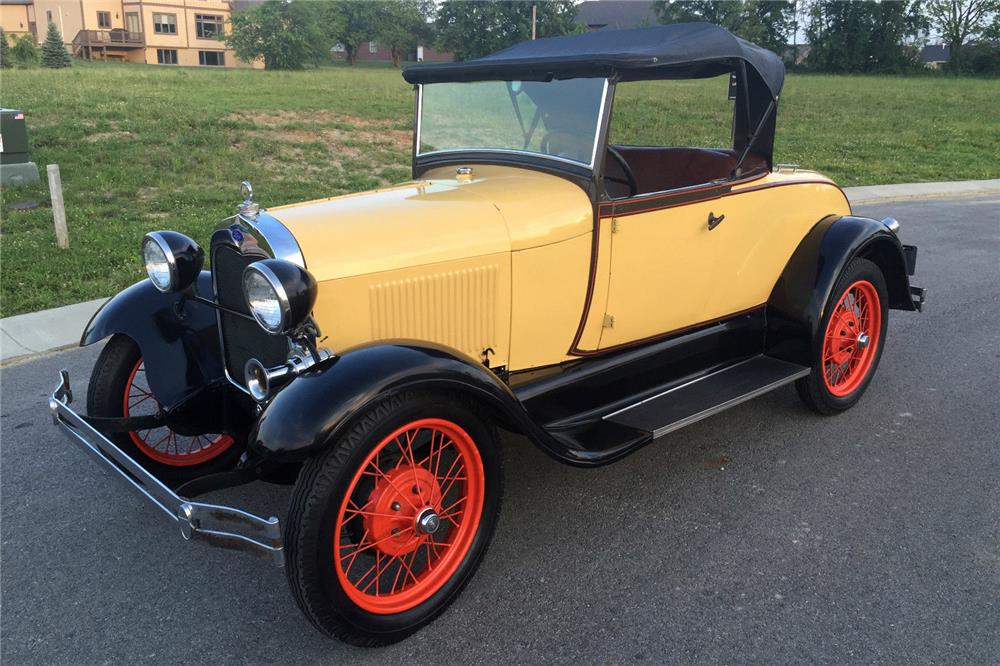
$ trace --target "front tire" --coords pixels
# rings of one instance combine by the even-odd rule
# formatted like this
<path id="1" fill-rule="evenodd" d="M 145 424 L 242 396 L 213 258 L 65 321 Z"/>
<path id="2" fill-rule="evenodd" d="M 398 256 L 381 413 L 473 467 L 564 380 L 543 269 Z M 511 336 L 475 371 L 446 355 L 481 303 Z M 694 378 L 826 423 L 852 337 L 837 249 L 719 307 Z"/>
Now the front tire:
<path id="1" fill-rule="evenodd" d="M 472 576 L 486 550 L 496 524 L 502 493 L 502 473 L 496 428 L 471 406 L 445 394 L 404 393 L 386 398 L 357 419 L 348 432 L 304 465 L 292 496 L 285 537 L 287 578 L 300 609 L 321 632 L 358 646 L 375 646 L 398 642 L 434 619 L 453 601 Z"/>
<path id="2" fill-rule="evenodd" d="M 796 388 L 801 399 L 809 407 L 822 415 L 832 415 L 849 409 L 857 403 L 868 387 L 878 367 L 885 341 L 888 316 L 888 298 L 885 280 L 879 266 L 866 259 L 855 259 L 844 269 L 831 294 L 820 329 L 820 336 L 815 345 L 817 349 L 810 375 L 796 381 Z"/>
<path id="3" fill-rule="evenodd" d="M 192 436 L 181 435 L 164 426 L 153 429 L 123 433 L 111 433 L 107 435 L 116 445 L 162 481 L 174 487 L 192 479 L 212 473 L 234 469 L 244 447 L 230 434 L 210 433 Z M 145 379 L 145 369 L 140 349 L 132 339 L 116 333 L 106 344 L 93 369 L 88 389 L 87 412 L 91 416 L 116 418 L 153 414 L 160 408 Z"/>

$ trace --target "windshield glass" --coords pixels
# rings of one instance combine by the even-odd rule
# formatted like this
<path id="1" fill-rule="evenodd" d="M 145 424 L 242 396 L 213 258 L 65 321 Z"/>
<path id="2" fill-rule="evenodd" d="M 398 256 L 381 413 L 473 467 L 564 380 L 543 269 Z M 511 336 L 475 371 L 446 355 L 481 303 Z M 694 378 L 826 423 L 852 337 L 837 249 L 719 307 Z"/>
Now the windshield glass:
<path id="1" fill-rule="evenodd" d="M 592 166 L 607 81 L 603 77 L 547 81 L 488 81 L 465 83 L 436 83 L 421 85 L 420 114 L 417 155 L 449 151 L 511 151 L 532 153 Z"/>

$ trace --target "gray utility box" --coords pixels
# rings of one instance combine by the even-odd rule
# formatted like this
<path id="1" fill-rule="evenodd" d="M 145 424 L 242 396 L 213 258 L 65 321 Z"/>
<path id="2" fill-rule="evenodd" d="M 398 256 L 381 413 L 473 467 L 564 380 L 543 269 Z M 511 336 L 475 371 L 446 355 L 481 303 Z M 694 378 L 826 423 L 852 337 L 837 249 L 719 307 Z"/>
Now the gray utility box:
<path id="1" fill-rule="evenodd" d="M 39 175 L 37 165 L 29 160 L 28 149 L 28 139 L 24 113 L 18 110 L 6 109 L 0 109 L 0 186 L 14 186 L 34 184 L 39 182 Z"/>

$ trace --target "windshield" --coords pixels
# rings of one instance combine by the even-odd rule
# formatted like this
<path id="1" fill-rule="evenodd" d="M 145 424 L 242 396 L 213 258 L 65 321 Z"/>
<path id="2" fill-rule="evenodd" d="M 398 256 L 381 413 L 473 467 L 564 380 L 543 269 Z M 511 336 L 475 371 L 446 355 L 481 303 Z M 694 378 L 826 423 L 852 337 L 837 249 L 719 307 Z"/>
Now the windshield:
<path id="1" fill-rule="evenodd" d="M 441 152 L 478 151 L 526 152 L 592 166 L 606 88 L 606 81 L 603 77 L 547 81 L 493 81 L 425 84 L 421 86 L 417 154 L 422 155 Z"/>

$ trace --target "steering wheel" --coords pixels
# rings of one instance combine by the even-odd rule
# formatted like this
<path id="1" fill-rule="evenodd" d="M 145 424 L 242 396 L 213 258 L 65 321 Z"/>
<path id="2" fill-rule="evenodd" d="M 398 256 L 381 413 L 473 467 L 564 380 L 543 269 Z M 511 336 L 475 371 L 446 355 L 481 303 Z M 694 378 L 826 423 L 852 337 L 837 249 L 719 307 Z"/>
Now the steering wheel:
<path id="1" fill-rule="evenodd" d="M 604 178 L 611 181 L 629 186 L 629 197 L 634 197 L 638 191 L 637 183 L 633 173 L 627 162 L 617 149 L 609 145 L 606 152 L 611 155 L 618 163 L 626 177 L 624 178 L 604 174 Z"/>

